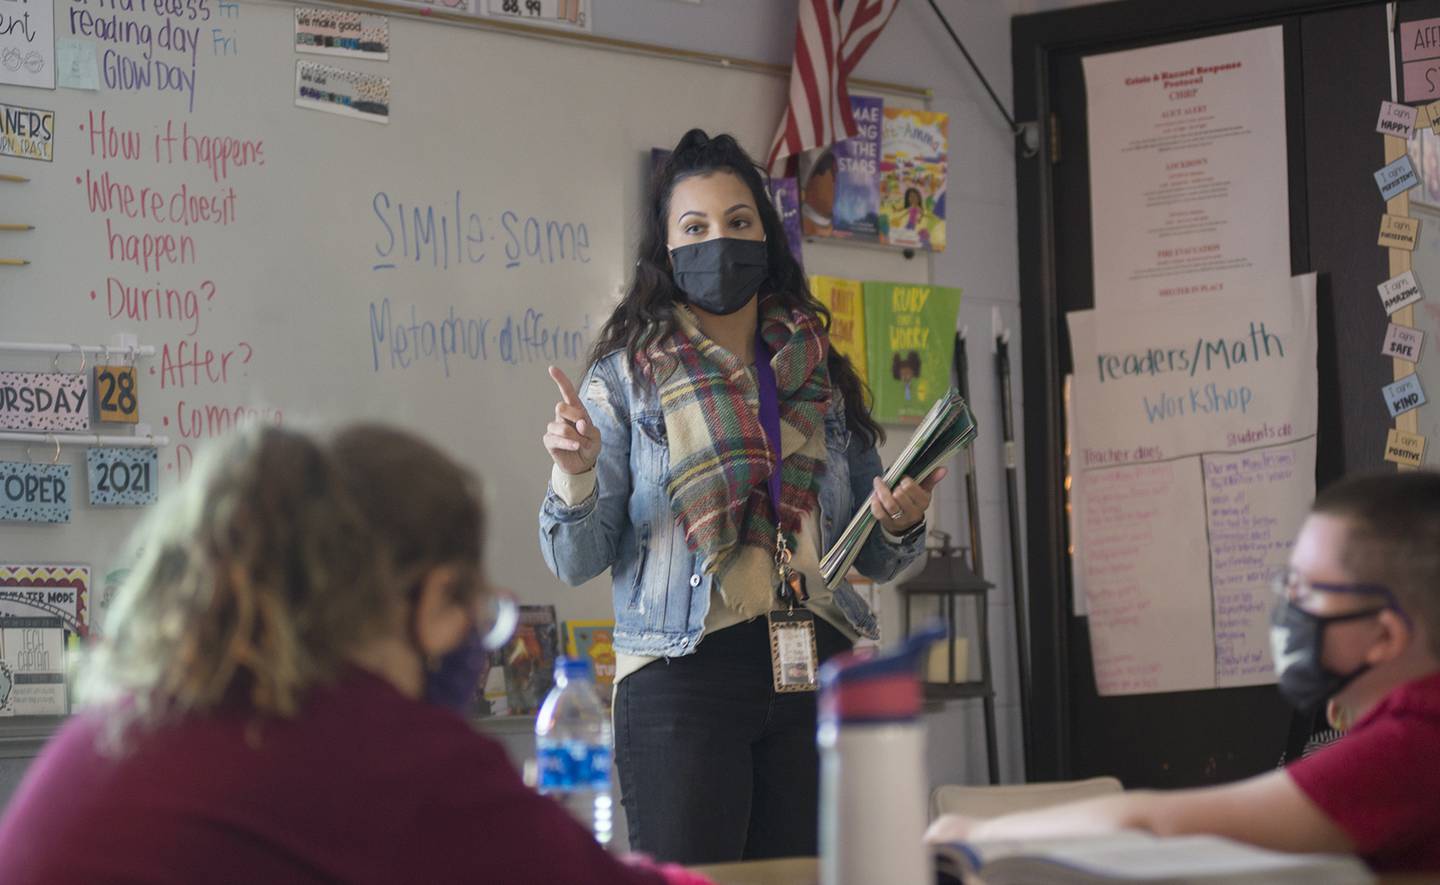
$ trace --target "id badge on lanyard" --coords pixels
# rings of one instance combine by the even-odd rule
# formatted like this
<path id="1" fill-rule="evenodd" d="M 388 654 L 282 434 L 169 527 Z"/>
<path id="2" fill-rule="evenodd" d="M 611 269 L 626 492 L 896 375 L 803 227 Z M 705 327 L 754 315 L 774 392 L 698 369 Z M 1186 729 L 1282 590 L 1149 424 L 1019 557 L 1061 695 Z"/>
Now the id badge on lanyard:
<path id="1" fill-rule="evenodd" d="M 818 662 L 814 616 L 803 607 L 808 598 L 805 575 L 791 567 L 792 555 L 782 527 L 780 514 L 782 453 L 778 401 L 778 387 L 770 361 L 771 355 L 758 328 L 756 338 L 756 369 L 759 397 L 759 415 L 775 465 L 768 481 L 773 518 L 776 528 L 775 571 L 772 583 L 777 600 L 787 608 L 768 612 L 773 684 L 775 692 L 816 691 Z"/>

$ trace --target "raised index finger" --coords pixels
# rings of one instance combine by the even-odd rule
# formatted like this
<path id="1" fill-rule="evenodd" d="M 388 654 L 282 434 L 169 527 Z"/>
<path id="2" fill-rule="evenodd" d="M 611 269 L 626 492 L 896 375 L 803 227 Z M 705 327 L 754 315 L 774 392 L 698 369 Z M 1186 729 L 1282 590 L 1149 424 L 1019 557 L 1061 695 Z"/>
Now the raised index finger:
<path id="1" fill-rule="evenodd" d="M 566 374 L 559 367 L 551 365 L 548 369 L 550 376 L 556 384 L 561 394 L 563 401 L 568 405 L 584 408 L 575 387 Z"/>

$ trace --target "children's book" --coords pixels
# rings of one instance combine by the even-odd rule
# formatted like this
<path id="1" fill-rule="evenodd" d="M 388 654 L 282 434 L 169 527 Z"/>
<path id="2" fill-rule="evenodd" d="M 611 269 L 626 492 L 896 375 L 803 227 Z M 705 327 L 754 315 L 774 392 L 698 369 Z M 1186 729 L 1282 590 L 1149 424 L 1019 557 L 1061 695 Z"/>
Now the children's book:
<path id="1" fill-rule="evenodd" d="M 591 661 L 598 694 L 608 706 L 616 672 L 616 657 L 613 645 L 614 622 L 610 620 L 577 620 L 567 622 L 567 654 L 574 658 L 584 658 Z"/>
<path id="2" fill-rule="evenodd" d="M 850 239 L 871 242 L 880 242 L 880 189 L 881 143 L 883 128 L 883 100 L 877 97 L 851 96 L 850 103 L 858 131 L 854 138 L 842 139 L 827 147 L 801 155 L 800 162 L 803 207 L 800 215 L 805 236 Z"/>
<path id="3" fill-rule="evenodd" d="M 521 605 L 520 618 L 514 637 L 501 651 L 505 682 L 508 715 L 531 715 L 537 712 L 552 687 L 555 661 L 559 651 L 559 626 L 554 606 Z"/>
<path id="4" fill-rule="evenodd" d="M 880 175 L 880 197 L 879 222 L 881 241 L 892 245 L 938 252 L 944 250 L 946 241 L 945 206 L 948 153 L 948 116 L 942 113 L 902 108 L 885 107 Z"/>
<path id="5" fill-rule="evenodd" d="M 829 334 L 830 345 L 837 351 L 850 359 L 860 379 L 867 379 L 865 320 L 863 309 L 863 289 L 861 281 L 817 275 L 810 278 L 812 292 L 831 312 L 831 323 Z"/>
<path id="6" fill-rule="evenodd" d="M 651 195 L 651 190 L 658 182 L 661 174 L 672 152 L 668 149 L 655 147 L 650 149 L 647 168 L 643 178 L 643 191 L 648 199 Z"/>
<path id="7" fill-rule="evenodd" d="M 863 290 L 868 380 L 873 397 L 872 416 L 881 423 L 917 423 L 950 387 L 955 334 L 961 295 L 959 288 L 900 283 L 866 282 Z"/>
<path id="8" fill-rule="evenodd" d="M 779 218 L 792 254 L 796 261 L 803 265 L 803 247 L 800 214 L 800 195 L 797 179 L 790 177 L 770 178 L 768 185 L 771 200 Z"/>
<path id="9" fill-rule="evenodd" d="M 479 717 L 510 715 L 509 706 L 509 696 L 506 690 L 506 681 L 502 651 L 491 652 L 490 666 L 482 683 L 478 685 L 473 705 L 475 715 Z"/>
<path id="10" fill-rule="evenodd" d="M 1229 885 L 1353 885 L 1375 881 L 1361 860 L 1350 855 L 1296 854 L 1267 850 L 1220 837 L 1203 835 L 1160 837 L 1136 831 L 1124 831 L 1113 835 L 1042 840 L 948 843 L 936 847 L 936 867 L 939 883 L 982 883 L 986 885 L 1021 885 L 1025 883 L 1144 883 L 1148 885 L 1180 885 L 1184 883 L 1225 883 Z"/>
<path id="11" fill-rule="evenodd" d="M 835 162 L 835 180 L 832 216 L 835 235 L 870 242 L 879 242 L 879 227 L 881 142 L 883 123 L 883 99 L 876 97 L 851 95 L 850 104 L 858 131 L 856 137 L 839 141 L 833 147 Z"/>

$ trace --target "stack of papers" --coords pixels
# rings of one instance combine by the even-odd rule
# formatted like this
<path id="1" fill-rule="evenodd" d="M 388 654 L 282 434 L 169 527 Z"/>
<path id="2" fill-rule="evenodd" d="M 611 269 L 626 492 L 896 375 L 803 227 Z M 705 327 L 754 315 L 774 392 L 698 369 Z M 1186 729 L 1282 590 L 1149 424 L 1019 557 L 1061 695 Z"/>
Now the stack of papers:
<path id="1" fill-rule="evenodd" d="M 900 456 L 883 475 L 883 482 L 892 490 L 907 476 L 920 483 L 949 459 L 973 442 L 976 434 L 976 424 L 965 402 L 956 388 L 952 388 L 935 403 L 922 421 Z M 821 571 L 827 587 L 833 589 L 840 583 L 874 528 L 875 521 L 867 498 L 862 504 L 847 527 L 821 561 Z"/>

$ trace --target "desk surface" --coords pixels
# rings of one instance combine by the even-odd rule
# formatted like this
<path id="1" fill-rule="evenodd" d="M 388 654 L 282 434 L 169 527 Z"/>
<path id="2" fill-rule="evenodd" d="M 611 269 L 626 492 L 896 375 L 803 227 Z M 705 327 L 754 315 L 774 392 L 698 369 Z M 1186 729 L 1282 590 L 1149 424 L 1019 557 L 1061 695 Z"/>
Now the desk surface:
<path id="1" fill-rule="evenodd" d="M 720 885 L 819 885 L 818 862 L 813 858 L 792 858 L 779 860 L 757 861 L 714 865 L 691 868 L 698 872 L 704 874 Z M 1424 883 L 1440 883 L 1440 875 L 1379 875 L 1377 885 L 1420 885 Z"/>
<path id="2" fill-rule="evenodd" d="M 818 885 L 819 879 L 818 862 L 815 858 L 791 858 L 777 860 L 755 861 L 692 867 L 694 871 L 707 876 L 720 885 Z"/>

